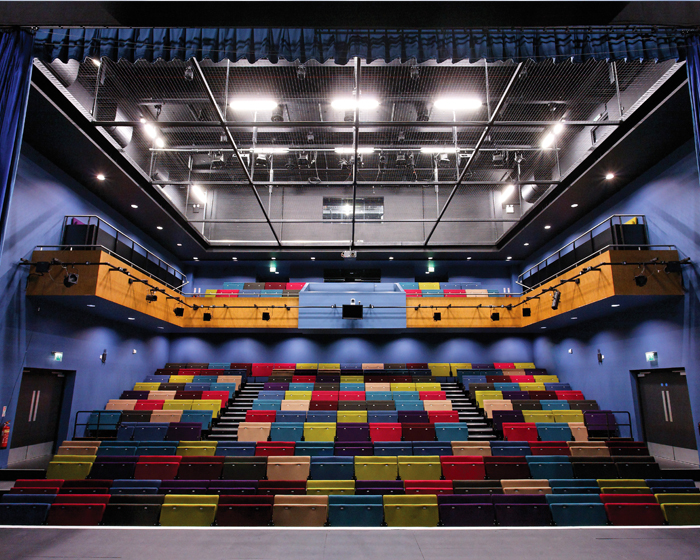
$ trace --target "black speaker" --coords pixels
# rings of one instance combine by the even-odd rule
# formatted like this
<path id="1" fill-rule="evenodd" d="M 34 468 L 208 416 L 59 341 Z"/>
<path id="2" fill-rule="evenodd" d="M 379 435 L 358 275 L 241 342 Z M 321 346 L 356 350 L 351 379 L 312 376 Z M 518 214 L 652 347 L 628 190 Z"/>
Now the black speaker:
<path id="1" fill-rule="evenodd" d="M 209 320 L 210 322 L 212 317 L 211 313 L 205 313 L 207 312 L 203 313 L 203 321 L 208 322 Z"/>
<path id="2" fill-rule="evenodd" d="M 184 307 L 177 307 L 173 309 L 176 316 L 181 317 L 184 315 Z"/>
<path id="3" fill-rule="evenodd" d="M 492 321 L 499 321 L 500 319 L 500 314 L 497 312 L 493 312 L 490 317 Z"/>
<path id="4" fill-rule="evenodd" d="M 263 312 L 262 315 L 262 320 L 265 321 L 269 321 L 270 319 L 270 313 L 268 312 Z"/>
<path id="5" fill-rule="evenodd" d="M 363 319 L 363 306 L 354 304 L 343 304 L 342 313 L 342 319 Z"/>
<path id="6" fill-rule="evenodd" d="M 38 273 L 42 274 L 44 273 L 48 273 L 50 269 L 50 263 L 47 261 L 40 261 L 42 262 L 37 262 L 35 265 L 35 272 Z M 668 266 L 667 269 L 668 271 Z"/>
<path id="7" fill-rule="evenodd" d="M 523 317 L 530 317 L 531 315 L 531 309 L 529 308 L 523 308 L 522 311 Z"/>
<path id="8" fill-rule="evenodd" d="M 435 312 L 433 315 L 434 322 L 435 321 L 441 321 L 441 313 L 439 312 Z"/>

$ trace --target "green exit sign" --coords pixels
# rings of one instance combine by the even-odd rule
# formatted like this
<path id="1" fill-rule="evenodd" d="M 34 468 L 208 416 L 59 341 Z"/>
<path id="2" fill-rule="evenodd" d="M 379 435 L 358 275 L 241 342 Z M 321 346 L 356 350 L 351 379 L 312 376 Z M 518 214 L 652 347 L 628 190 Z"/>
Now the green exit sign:
<path id="1" fill-rule="evenodd" d="M 59 362 L 61 362 L 63 358 L 63 352 L 58 352 L 54 351 L 52 353 L 54 361 Z"/>
<path id="2" fill-rule="evenodd" d="M 647 363 L 648 362 L 654 362 L 658 361 L 658 357 L 657 352 L 646 352 L 645 354 Z"/>

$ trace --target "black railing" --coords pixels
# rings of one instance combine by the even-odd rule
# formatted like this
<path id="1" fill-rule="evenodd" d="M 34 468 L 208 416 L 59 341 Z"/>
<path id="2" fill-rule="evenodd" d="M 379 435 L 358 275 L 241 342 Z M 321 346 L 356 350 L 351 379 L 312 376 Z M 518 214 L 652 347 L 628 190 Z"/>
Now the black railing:
<path id="1" fill-rule="evenodd" d="M 93 438 L 97 439 L 102 438 L 115 438 L 118 426 L 118 422 L 107 420 L 114 417 L 114 413 L 119 411 L 103 410 L 105 411 L 96 411 L 92 410 L 88 411 L 76 411 L 73 434 L 73 440 L 80 438 L 84 438 L 88 439 Z M 79 422 L 80 415 L 88 414 L 87 421 Z M 79 435 L 79 427 L 82 427 L 82 435 Z"/>

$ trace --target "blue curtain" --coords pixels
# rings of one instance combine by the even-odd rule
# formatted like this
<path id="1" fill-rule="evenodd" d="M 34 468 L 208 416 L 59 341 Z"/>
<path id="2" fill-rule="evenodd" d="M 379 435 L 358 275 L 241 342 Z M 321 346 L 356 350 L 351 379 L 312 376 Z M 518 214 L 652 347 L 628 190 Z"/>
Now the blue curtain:
<path id="1" fill-rule="evenodd" d="M 688 46 L 687 69 L 691 103 L 693 118 L 694 136 L 698 169 L 700 174 L 700 37 L 693 36 L 688 39 Z"/>
<path id="2" fill-rule="evenodd" d="M 26 31 L 16 29 L 12 30 L 0 30 L 0 258 L 2 253 L 9 209 L 19 157 L 31 76 L 32 60 L 33 35 Z"/>
<path id="3" fill-rule="evenodd" d="M 311 60 L 322 62 L 332 59 L 339 64 L 345 64 L 354 57 L 375 60 L 453 61 L 547 60 L 580 62 L 590 59 L 603 60 L 685 60 L 685 38 L 673 29 L 636 28 L 632 31 L 615 29 L 577 30 L 522 29 L 518 30 L 377 30 L 365 31 L 275 28 L 257 29 L 222 28 L 218 29 L 84 29 L 40 29 L 36 35 L 34 55 L 41 60 L 46 61 L 108 57 L 113 60 L 184 60 L 194 57 L 199 60 L 208 58 L 214 61 L 247 59 L 250 63 L 264 58 L 274 63 L 281 59 L 304 62 Z"/>

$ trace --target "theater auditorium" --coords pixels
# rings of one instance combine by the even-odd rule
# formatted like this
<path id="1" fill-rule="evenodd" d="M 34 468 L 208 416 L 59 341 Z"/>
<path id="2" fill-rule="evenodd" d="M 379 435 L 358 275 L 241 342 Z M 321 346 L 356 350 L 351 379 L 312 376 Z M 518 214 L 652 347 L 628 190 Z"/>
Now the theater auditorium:
<path id="1" fill-rule="evenodd" d="M 694 2 L 317 3 L 61 2 L 43 4 L 7 2 L 0 6 L 1 131 L 0 140 L 0 408 L 0 558 L 372 558 L 392 554 L 405 559 L 442 560 L 459 556 L 498 558 L 692 558 L 700 554 L 700 366 L 698 272 L 700 260 L 700 10 Z"/>

